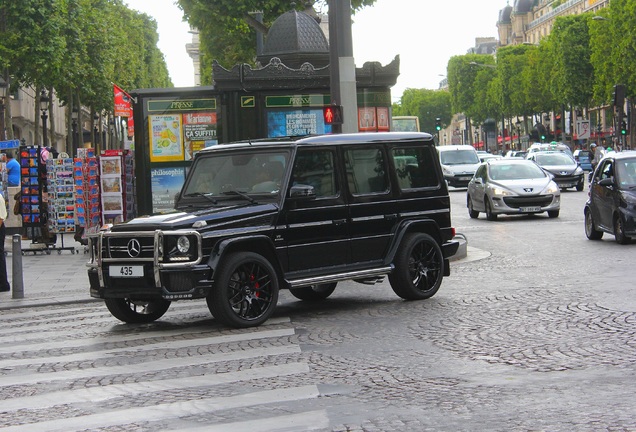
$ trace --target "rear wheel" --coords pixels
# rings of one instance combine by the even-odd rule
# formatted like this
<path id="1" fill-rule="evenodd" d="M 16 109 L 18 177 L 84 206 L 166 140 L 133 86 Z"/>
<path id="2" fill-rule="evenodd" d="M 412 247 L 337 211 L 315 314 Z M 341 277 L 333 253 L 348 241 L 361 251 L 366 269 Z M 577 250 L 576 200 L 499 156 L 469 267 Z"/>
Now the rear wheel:
<path id="1" fill-rule="evenodd" d="M 444 258 L 440 246 L 431 235 L 420 233 L 406 234 L 395 258 L 395 269 L 389 276 L 389 282 L 394 292 L 400 297 L 407 300 L 425 299 L 431 297 L 438 291 L 443 278 L 445 267 Z"/>
<path id="2" fill-rule="evenodd" d="M 218 267 L 215 285 L 206 300 L 209 309 L 213 316 L 221 322 L 226 325 L 238 328 L 254 327 L 263 323 L 270 317 L 274 310 L 278 299 L 279 285 L 276 271 L 267 259 L 258 254 L 250 252 L 237 252 L 229 254 Z"/>
<path id="3" fill-rule="evenodd" d="M 616 215 L 614 222 L 614 230 L 615 238 L 616 242 L 623 245 L 631 243 L 631 238 L 625 234 L 625 225 L 623 219 L 620 215 Z"/>
<path id="4" fill-rule="evenodd" d="M 128 298 L 110 298 L 105 300 L 105 304 L 112 315 L 116 318 L 127 323 L 149 323 L 154 321 L 163 316 L 170 306 L 171 302 L 163 299 L 143 300 L 136 300 Z"/>
<path id="5" fill-rule="evenodd" d="M 471 219 L 472 217 L 473 219 L 478 218 L 479 214 L 479 212 L 474 210 L 472 200 L 469 195 L 467 201 L 468 212 Z"/>
<path id="6" fill-rule="evenodd" d="M 497 219 L 497 214 L 493 213 L 491 204 L 489 199 L 486 195 L 484 198 L 485 207 L 485 211 L 487 220 L 492 221 L 498 220 Z"/>
<path id="7" fill-rule="evenodd" d="M 585 232 L 588 239 L 593 240 L 600 240 L 603 236 L 603 232 L 596 229 L 595 223 L 594 223 L 591 210 L 586 208 L 585 213 Z"/>
<path id="8" fill-rule="evenodd" d="M 311 285 L 306 287 L 294 288 L 289 289 L 290 293 L 295 297 L 302 300 L 311 301 L 318 301 L 323 300 L 329 297 L 334 291 L 336 287 L 337 283 L 328 283 Z"/>

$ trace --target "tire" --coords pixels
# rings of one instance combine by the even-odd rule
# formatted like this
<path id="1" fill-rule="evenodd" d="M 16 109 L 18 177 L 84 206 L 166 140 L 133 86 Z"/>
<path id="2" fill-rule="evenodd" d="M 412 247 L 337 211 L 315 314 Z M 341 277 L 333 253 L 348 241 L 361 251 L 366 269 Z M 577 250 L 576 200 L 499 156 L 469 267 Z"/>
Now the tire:
<path id="1" fill-rule="evenodd" d="M 625 245 L 631 243 L 631 238 L 625 234 L 625 225 L 623 220 L 621 216 L 617 215 L 614 220 L 614 230 L 615 240 L 618 244 Z"/>
<path id="2" fill-rule="evenodd" d="M 596 229 L 591 212 L 591 210 L 587 209 L 585 211 L 585 223 L 584 221 L 585 228 L 585 232 L 588 239 L 593 240 L 600 240 L 603 236 L 603 232 Z"/>
<path id="3" fill-rule="evenodd" d="M 557 218 L 559 215 L 560 211 L 558 210 L 547 211 L 549 218 Z"/>
<path id="4" fill-rule="evenodd" d="M 289 289 L 290 293 L 295 297 L 301 300 L 310 301 L 320 301 L 325 299 L 329 297 L 334 291 L 336 287 L 337 283 L 329 283 L 317 284 L 305 287 L 295 288 Z"/>
<path id="5" fill-rule="evenodd" d="M 145 300 L 135 300 L 127 298 L 110 298 L 105 300 L 105 304 L 112 315 L 116 318 L 124 322 L 133 324 L 154 322 L 165 314 L 172 302 L 163 299 Z"/>
<path id="6" fill-rule="evenodd" d="M 579 191 L 583 191 L 584 187 L 584 182 L 583 180 L 576 185 L 576 190 Z"/>
<path id="7" fill-rule="evenodd" d="M 267 320 L 272 314 L 278 301 L 279 287 L 278 279 L 275 269 L 267 259 L 258 254 L 250 252 L 236 252 L 228 255 L 217 268 L 214 287 L 206 299 L 209 310 L 215 318 L 225 325 L 237 328 L 243 328 L 259 326 Z"/>
<path id="8" fill-rule="evenodd" d="M 484 199 L 486 217 L 488 221 L 496 221 L 498 216 L 498 215 L 492 212 L 492 209 L 490 201 L 487 195 Z"/>
<path id="9" fill-rule="evenodd" d="M 432 297 L 438 290 L 442 282 L 445 271 L 445 263 L 441 248 L 434 238 L 427 234 L 419 233 L 413 233 L 405 236 L 394 259 L 395 269 L 389 276 L 389 282 L 394 292 L 400 297 L 407 300 L 418 300 Z"/>
<path id="10" fill-rule="evenodd" d="M 468 200 L 467 204 L 469 217 L 474 219 L 478 218 L 479 214 L 479 212 L 474 210 L 472 202 L 472 200 L 469 195 L 467 202 Z"/>

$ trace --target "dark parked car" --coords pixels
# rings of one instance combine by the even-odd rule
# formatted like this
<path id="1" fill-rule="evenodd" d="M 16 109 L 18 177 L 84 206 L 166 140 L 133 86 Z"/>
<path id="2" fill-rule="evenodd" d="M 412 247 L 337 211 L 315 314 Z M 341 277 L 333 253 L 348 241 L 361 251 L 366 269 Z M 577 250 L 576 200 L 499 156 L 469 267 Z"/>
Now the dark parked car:
<path id="1" fill-rule="evenodd" d="M 233 327 L 259 326 L 270 317 L 277 305 L 279 289 L 289 289 L 292 295 L 303 300 L 323 300 L 332 293 L 339 281 L 352 280 L 367 284 L 375 283 L 387 276 L 394 292 L 400 297 L 410 300 L 429 298 L 437 292 L 444 276 L 450 275 L 449 259 L 459 248 L 451 224 L 450 201 L 432 136 L 424 133 L 370 133 L 330 135 L 293 140 L 252 142 L 217 145 L 197 153 L 172 213 L 137 218 L 90 237 L 89 279 L 91 296 L 103 299 L 112 315 L 125 322 L 142 323 L 157 320 L 168 310 L 171 301 L 205 298 L 210 312 L 220 322 Z"/>
<path id="2" fill-rule="evenodd" d="M 555 182 L 562 191 L 568 188 L 575 187 L 577 191 L 582 191 L 584 187 L 584 171 L 574 159 L 571 155 L 566 152 L 556 151 L 548 151 L 546 152 L 541 151 L 528 154 L 527 159 L 535 162 L 552 175 Z"/>
<path id="3" fill-rule="evenodd" d="M 587 237 L 592 240 L 601 239 L 604 233 L 614 234 L 617 244 L 629 244 L 636 233 L 636 152 L 630 152 L 610 153 L 600 162 L 591 180 L 589 198 L 585 206 L 585 232 Z"/>

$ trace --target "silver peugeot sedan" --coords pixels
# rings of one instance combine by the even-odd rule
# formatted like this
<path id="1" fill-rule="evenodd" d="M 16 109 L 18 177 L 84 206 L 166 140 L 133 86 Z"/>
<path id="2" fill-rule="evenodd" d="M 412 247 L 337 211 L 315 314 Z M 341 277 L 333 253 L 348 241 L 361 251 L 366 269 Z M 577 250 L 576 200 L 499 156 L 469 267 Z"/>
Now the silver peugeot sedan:
<path id="1" fill-rule="evenodd" d="M 546 212 L 550 218 L 558 217 L 560 209 L 560 190 L 550 174 L 546 172 L 533 161 L 520 159 L 505 158 L 482 163 L 469 183 L 467 191 L 467 205 L 470 218 L 477 218 L 480 212 L 485 213 L 487 220 L 496 220 L 499 214 L 534 214 Z"/>

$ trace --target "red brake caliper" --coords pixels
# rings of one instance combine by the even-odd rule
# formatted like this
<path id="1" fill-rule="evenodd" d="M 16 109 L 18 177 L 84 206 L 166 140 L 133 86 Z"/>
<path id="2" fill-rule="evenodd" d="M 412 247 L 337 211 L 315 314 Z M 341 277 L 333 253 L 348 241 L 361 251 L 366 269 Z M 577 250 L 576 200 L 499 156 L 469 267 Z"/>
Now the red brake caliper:
<path id="1" fill-rule="evenodd" d="M 259 290 L 260 286 L 257 280 L 255 283 L 255 278 L 254 274 L 251 274 L 250 276 L 250 280 L 253 284 L 254 289 L 254 293 L 255 297 L 260 298 L 260 292 Z"/>

